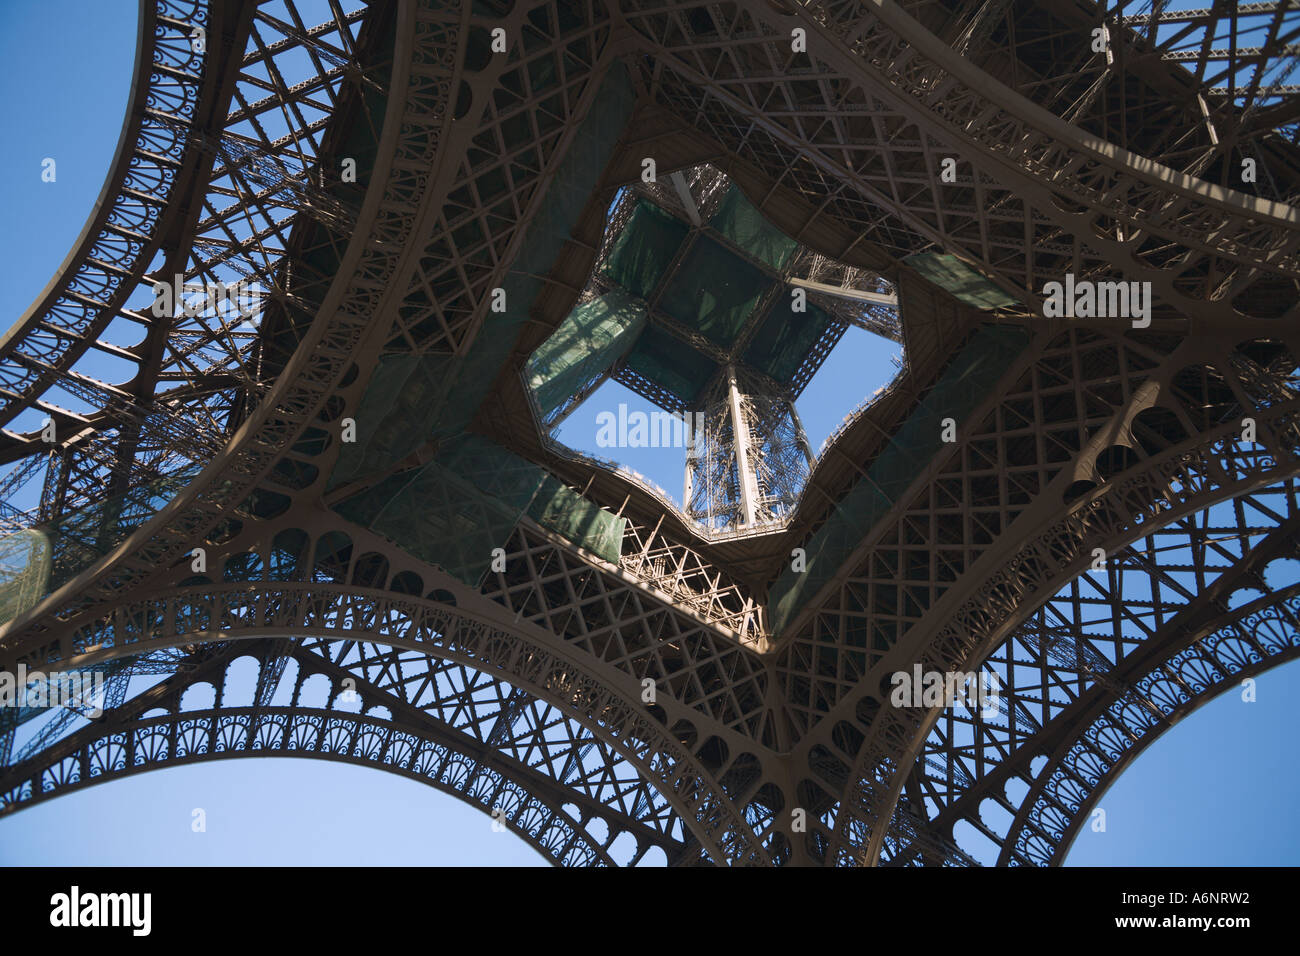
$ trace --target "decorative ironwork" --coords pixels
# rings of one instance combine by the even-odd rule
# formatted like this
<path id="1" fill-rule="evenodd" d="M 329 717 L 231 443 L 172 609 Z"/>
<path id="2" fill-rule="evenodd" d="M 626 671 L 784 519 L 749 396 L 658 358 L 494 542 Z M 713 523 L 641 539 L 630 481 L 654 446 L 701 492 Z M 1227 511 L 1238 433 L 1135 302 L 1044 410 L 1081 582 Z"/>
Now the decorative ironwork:
<path id="1" fill-rule="evenodd" d="M 1182 11 L 1027 0 L 742 0 L 730 5 L 679 0 L 327 3 L 314 24 L 303 3 L 145 3 L 135 97 L 101 205 L 50 292 L 0 341 L 0 424 L 34 410 L 56 430 L 0 433 L 0 666 L 104 674 L 106 714 L 0 707 L 0 813 L 157 766 L 288 753 L 400 772 L 486 810 L 555 864 L 1059 865 L 1099 792 L 1154 738 L 1234 681 L 1296 656 L 1300 591 L 1291 568 L 1300 521 L 1300 223 L 1295 64 L 1300 9 L 1290 0 Z M 737 195 L 799 248 L 764 277 L 807 292 L 829 323 L 784 383 L 743 360 L 756 326 L 723 343 L 667 315 L 650 320 L 718 365 L 705 390 L 689 398 L 628 363 L 612 373 L 667 409 L 707 413 L 684 507 L 605 463 L 565 452 L 546 435 L 523 373 L 529 358 L 577 306 L 606 291 L 600 276 L 643 199 L 697 234 Z M 556 501 L 579 502 L 617 532 L 600 554 L 542 508 L 518 507 L 473 585 L 343 514 L 338 503 L 388 495 L 448 449 L 446 422 L 534 468 Z M 852 413 L 814 459 L 791 403 L 849 323 L 901 342 L 906 357 L 894 382 Z M 439 387 L 400 396 L 395 430 L 428 421 L 388 460 L 336 467 L 393 361 L 420 363 Z M 892 705 L 888 676 L 916 665 L 938 672 L 989 670 L 1003 682 L 997 713 Z M 1044 288 L 1065 277 L 1151 284 L 1149 316 L 1045 318 Z M 258 322 L 212 308 L 140 308 L 166 282 L 183 298 L 219 283 L 257 283 Z M 592 182 L 575 182 L 581 128 L 609 140 Z M 918 263 L 950 255 L 981 295 L 938 284 Z M 131 363 L 126 381 L 104 383 L 84 369 L 95 350 Z M 552 409 L 548 428 L 593 388 L 593 376 Z M 759 273 L 755 258 L 719 233 L 709 241 Z M 498 321 L 493 292 L 532 289 Z M 144 331 L 136 347 L 114 341 L 119 321 Z M 447 528 L 470 517 L 443 501 Z M 990 799 L 1011 822 L 980 816 Z"/>

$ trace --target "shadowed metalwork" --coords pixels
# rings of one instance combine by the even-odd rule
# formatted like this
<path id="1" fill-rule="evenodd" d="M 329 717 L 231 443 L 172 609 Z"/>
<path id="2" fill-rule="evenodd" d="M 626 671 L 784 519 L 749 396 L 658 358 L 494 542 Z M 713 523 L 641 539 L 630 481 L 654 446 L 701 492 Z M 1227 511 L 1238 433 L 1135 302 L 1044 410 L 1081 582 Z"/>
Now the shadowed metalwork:
<path id="1" fill-rule="evenodd" d="M 0 669 L 93 672 L 105 681 L 102 718 L 76 708 L 0 707 L 0 813 L 82 787 L 178 763 L 278 754 L 339 760 L 402 774 L 481 807 L 556 864 L 1059 865 L 1102 790 L 1161 732 L 1227 687 L 1297 655 L 1300 447 L 1300 89 L 1294 84 L 1300 9 L 1290 0 L 1175 12 L 1139 3 L 583 0 L 219 3 L 142 0 L 134 98 L 102 199 L 62 271 L 0 343 Z M 636 475 L 561 446 L 555 426 L 609 377 L 671 412 L 698 412 L 682 509 Z M 900 342 L 905 358 L 893 383 L 855 408 L 815 456 L 792 404 L 850 324 Z M 891 704 L 890 675 L 913 670 L 995 673 L 1002 695 L 990 710 Z M 1150 283 L 1150 314 L 1045 318 L 1046 287 L 1073 281 Z M 253 320 L 209 295 L 234 284 L 253 291 Z M 94 371 L 96 355 L 130 366 L 115 382 Z"/>

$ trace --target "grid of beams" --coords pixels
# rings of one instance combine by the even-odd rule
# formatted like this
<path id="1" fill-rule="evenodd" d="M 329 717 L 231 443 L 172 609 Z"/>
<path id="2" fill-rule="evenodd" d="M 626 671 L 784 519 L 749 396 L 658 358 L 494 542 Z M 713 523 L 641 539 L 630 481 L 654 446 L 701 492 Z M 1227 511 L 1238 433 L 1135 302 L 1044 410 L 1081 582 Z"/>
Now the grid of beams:
<path id="1" fill-rule="evenodd" d="M 1290 0 L 1164 16 L 1106 12 L 1115 62 L 1067 51 L 1060 36 L 1092 22 L 1049 4 L 621 3 L 622 35 L 602 4 L 537 2 L 460 11 L 414 1 L 334 15 L 318 27 L 247 4 L 217 25 L 201 7 L 159 3 L 141 71 L 165 62 L 166 105 L 138 115 L 118 164 L 151 141 L 153 179 L 133 181 L 132 216 L 104 209 L 74 268 L 100 268 L 93 292 L 70 271 L 39 315 L 5 339 L 7 408 L 48 413 L 55 381 L 93 412 L 58 418 L 106 441 L 52 471 L 25 433 L 7 432 L 5 492 L 38 480 L 75 505 L 144 478 L 110 462 L 142 456 L 153 478 L 188 464 L 205 466 L 164 508 L 0 633 L 0 665 L 116 666 L 107 723 L 80 728 L 72 718 L 15 752 L 13 722 L 0 726 L 6 810 L 139 768 L 253 752 L 307 754 L 396 770 L 488 809 L 508 803 L 508 824 L 557 864 L 611 863 L 616 832 L 676 863 L 970 863 L 962 821 L 996 845 L 1001 863 L 1059 863 L 1094 795 L 1152 738 L 1234 678 L 1296 655 L 1297 586 L 1270 582 L 1270 562 L 1294 557 L 1300 416 L 1295 333 L 1300 219 L 1283 201 L 1296 193 L 1285 163 L 1295 100 L 1284 79 L 1295 31 Z M 626 56 L 641 94 L 695 129 L 722 169 L 756 164 L 773 184 L 759 206 L 793 197 L 862 234 L 855 248 L 904 290 L 902 257 L 928 248 L 960 253 L 1023 303 L 997 318 L 1031 322 L 1041 284 L 1065 274 L 1152 281 L 1157 321 L 1144 333 L 1098 322 L 1032 326 L 1032 343 L 826 586 L 779 636 L 766 632 L 762 610 L 772 562 L 730 566 L 739 549 L 633 520 L 615 566 L 524 520 L 508 540 L 505 567 L 474 589 L 322 511 L 324 484 L 338 454 L 337 432 L 388 347 L 464 357 L 592 97 L 614 55 Z M 252 275 L 267 289 L 267 315 L 255 335 L 199 315 L 152 323 L 133 391 L 82 379 L 75 366 L 144 277 L 141 264 L 163 245 L 186 282 Z M 915 662 L 936 670 L 1000 668 L 1008 694 L 997 719 L 885 706 L 884 677 Z M 253 703 L 185 710 L 186 688 L 224 685 L 226 668 L 246 650 L 258 661 Z M 348 128 L 374 142 L 367 175 L 354 184 L 322 180 Z M 186 27 L 200 21 L 244 55 L 199 73 Z M 1273 177 L 1255 196 L 1208 183 L 1247 152 Z M 862 277 L 825 266 L 846 253 L 810 244 L 803 279 L 846 286 Z M 927 387 L 918 374 L 890 394 L 896 429 Z M 174 415 L 141 413 L 137 399 L 158 398 L 209 426 L 179 432 Z M 483 57 L 486 31 L 502 23 L 517 40 L 504 58 Z M 970 165 L 941 189 L 937 161 L 949 155 Z M 329 685 L 323 706 L 307 706 L 302 689 L 315 676 Z M 1000 828 L 979 815 L 991 795 L 1013 818 Z M 1124 132 L 1125 97 L 1152 123 Z M 807 28 L 808 54 L 789 51 L 789 25 Z M 177 189 L 191 199 L 189 222 L 169 217 Z M 210 548 L 211 572 L 189 570 L 193 547 Z M 162 675 L 154 689 L 128 696 L 128 679 Z M 276 66 L 286 58 L 309 67 L 295 83 Z M 337 693 L 348 680 L 361 694 L 356 712 Z M 809 832 L 791 831 L 791 810 L 808 810 Z M 775 536 L 769 553 L 784 559 L 795 539 Z M 1104 573 L 1089 575 L 1095 547 L 1108 557 Z M 1050 82 L 1046 62 L 1075 64 Z"/>

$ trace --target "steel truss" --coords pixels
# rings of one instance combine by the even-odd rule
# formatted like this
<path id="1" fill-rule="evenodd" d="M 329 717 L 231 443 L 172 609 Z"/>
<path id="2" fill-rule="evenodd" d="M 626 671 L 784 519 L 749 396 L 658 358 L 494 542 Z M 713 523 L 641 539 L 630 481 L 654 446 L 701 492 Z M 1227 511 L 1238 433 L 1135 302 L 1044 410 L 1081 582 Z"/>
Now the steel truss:
<path id="1" fill-rule="evenodd" d="M 646 305 L 651 321 L 684 346 L 710 357 L 720 369 L 689 403 L 619 360 L 608 368 L 596 370 L 539 423 L 550 434 L 610 377 L 668 411 L 704 425 L 688 436 L 683 512 L 707 532 L 726 533 L 782 524 L 798 502 L 813 457 L 793 403 L 850 324 L 897 341 L 903 337 L 891 284 L 875 272 L 832 260 L 804 246 L 797 246 L 786 265 L 779 270 L 705 224 L 717 211 L 732 181 L 710 164 L 699 164 L 621 189 L 612 205 L 590 278 L 578 300 L 584 303 L 616 288 L 603 270 L 637 203 L 645 198 L 672 214 L 689 231 Z M 664 310 L 661 301 L 697 236 L 703 236 L 776 281 L 771 292 L 757 303 L 730 344 L 720 344 L 675 319 Z M 834 320 L 812 344 L 788 384 L 779 383 L 741 359 L 776 296 L 802 286 L 806 298 Z M 555 441 L 562 453 L 575 454 Z"/>
<path id="2" fill-rule="evenodd" d="M 699 404 L 704 426 L 687 454 L 686 513 L 714 530 L 752 529 L 781 524 L 796 505 L 813 458 L 794 403 L 786 394 L 767 392 L 756 376 L 748 376 L 744 368 L 728 367 L 704 394 Z"/>
<path id="3" fill-rule="evenodd" d="M 675 864 L 971 864 L 984 848 L 1001 864 L 1059 864 L 1101 789 L 1168 726 L 1239 679 L 1296 656 L 1297 585 L 1277 579 L 1278 561 L 1295 558 L 1300 432 L 1296 181 L 1293 90 L 1283 81 L 1296 27 L 1290 1 L 1170 14 L 1111 7 L 1091 18 L 1058 4 L 551 2 L 456 8 L 405 0 L 352 11 L 335 3 L 321 26 L 246 5 L 145 3 L 136 99 L 104 201 L 52 290 L 2 340 L 6 529 L 57 518 L 163 477 L 177 480 L 160 503 L 131 512 L 47 594 L 0 625 L 0 668 L 112 669 L 110 708 L 100 721 L 57 715 L 0 722 L 0 804 L 7 813 L 82 786 L 177 763 L 274 753 L 342 760 L 402 773 L 491 811 L 552 862 L 580 866 L 663 858 Z M 634 183 L 648 153 L 668 172 L 709 165 L 741 186 L 769 221 L 804 245 L 796 279 L 896 298 L 908 365 L 893 387 L 840 430 L 779 530 L 713 542 L 652 495 L 594 466 L 551 458 L 516 392 L 523 360 L 575 304 L 598 255 L 613 191 Z M 505 567 L 471 588 L 324 506 L 343 419 L 354 416 L 382 353 L 405 351 L 465 359 L 607 69 L 623 61 L 642 98 L 475 426 L 629 519 L 618 563 L 591 554 L 524 518 L 504 544 Z M 831 577 L 777 631 L 766 616 L 768 590 L 904 423 L 984 316 L 920 286 L 903 259 L 922 250 L 957 253 L 1020 303 L 991 317 L 1026 329 L 1027 345 Z M 1108 320 L 1043 321 L 1040 291 L 1063 274 L 1152 282 L 1157 308 L 1147 330 Z M 916 664 L 938 671 L 994 669 L 1006 691 L 998 716 L 888 705 L 888 675 Z M 212 314 L 154 316 L 132 297 L 178 271 L 186 285 L 253 277 L 266 291 L 265 315 L 252 331 Z M 100 383 L 77 367 L 96 348 L 132 363 L 126 382 Z M 1112 56 L 1089 60 L 1080 47 L 1094 21 L 1110 30 Z M 1256 191 L 1224 176 L 1243 157 L 1268 169 Z M 368 143 L 355 184 L 332 176 L 355 142 Z M 143 344 L 124 348 L 105 333 L 122 318 L 144 328 Z M 506 55 L 483 57 L 482 38 L 498 25 L 515 39 Z M 253 692 L 240 700 L 231 668 L 251 656 Z M 274 66 L 289 51 L 312 75 L 291 83 Z M 696 172 L 686 185 L 699 203 L 719 181 Z M 30 414 L 54 419 L 60 439 L 51 450 Z M 762 456 L 777 488 L 796 464 Z M 203 24 L 212 56 L 193 55 L 192 29 Z M 960 158 L 956 184 L 937 175 L 945 156 Z M 807 30 L 807 54 L 790 51 L 793 26 Z M 983 818 L 990 798 L 1010 821 Z M 211 706 L 184 694 L 209 685 Z"/>

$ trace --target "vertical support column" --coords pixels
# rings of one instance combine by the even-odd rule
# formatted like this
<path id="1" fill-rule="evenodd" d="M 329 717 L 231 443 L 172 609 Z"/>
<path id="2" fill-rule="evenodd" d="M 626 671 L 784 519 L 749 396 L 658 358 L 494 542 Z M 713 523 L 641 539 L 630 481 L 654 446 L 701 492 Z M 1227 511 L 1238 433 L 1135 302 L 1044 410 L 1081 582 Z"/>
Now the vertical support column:
<path id="1" fill-rule="evenodd" d="M 693 472 L 697 465 L 699 455 L 697 447 L 697 443 L 708 440 L 702 425 L 698 434 L 688 429 L 689 433 L 684 470 L 684 488 L 682 506 L 684 512 L 690 515 L 693 490 Z M 695 413 L 689 410 L 686 412 L 689 422 Z"/>
<path id="2" fill-rule="evenodd" d="M 699 431 L 703 439 L 688 456 L 685 495 L 688 515 L 714 529 L 736 530 L 758 527 L 783 518 L 796 504 L 814 458 L 790 397 L 765 393 L 763 381 L 751 380 L 743 366 L 728 365 L 721 368 L 700 400 L 704 421 Z"/>
<path id="3" fill-rule="evenodd" d="M 793 401 L 788 404 L 788 409 L 795 428 L 796 440 L 799 449 L 803 454 L 810 472 L 815 460 L 801 420 Z"/>
<path id="4" fill-rule="evenodd" d="M 756 522 L 757 491 L 755 479 L 749 459 L 750 435 L 740 402 L 740 394 L 734 367 L 729 366 L 726 371 L 728 386 L 728 398 L 732 422 L 733 446 L 737 470 L 737 483 L 740 497 L 743 523 L 751 528 Z"/>

